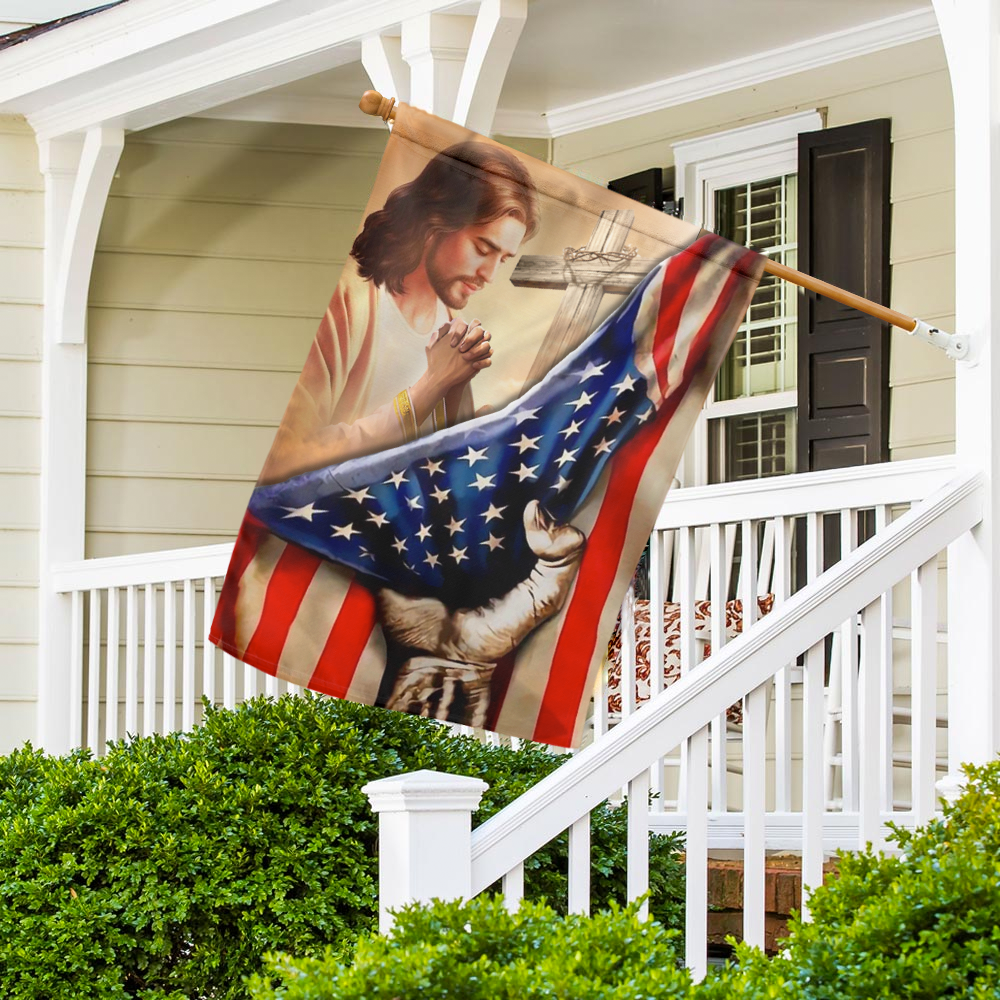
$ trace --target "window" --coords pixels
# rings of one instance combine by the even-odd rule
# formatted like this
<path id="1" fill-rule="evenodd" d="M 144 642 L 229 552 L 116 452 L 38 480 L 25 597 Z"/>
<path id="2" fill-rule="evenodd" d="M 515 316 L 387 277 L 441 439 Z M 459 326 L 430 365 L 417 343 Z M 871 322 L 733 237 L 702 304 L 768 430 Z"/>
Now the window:
<path id="1" fill-rule="evenodd" d="M 688 486 L 794 473 L 796 452 L 797 288 L 790 283 L 765 273 L 712 389 L 677 475 L 683 485 Z M 795 268 L 797 264 L 797 166 L 799 133 L 823 128 L 821 114 L 812 110 L 674 144 L 676 196 L 684 198 L 684 219 Z"/>

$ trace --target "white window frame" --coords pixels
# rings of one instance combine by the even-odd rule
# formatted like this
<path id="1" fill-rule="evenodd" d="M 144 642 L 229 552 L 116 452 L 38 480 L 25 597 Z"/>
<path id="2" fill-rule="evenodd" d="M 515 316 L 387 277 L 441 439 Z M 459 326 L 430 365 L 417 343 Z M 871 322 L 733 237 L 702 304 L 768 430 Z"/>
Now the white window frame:
<path id="1" fill-rule="evenodd" d="M 814 109 L 725 131 L 676 142 L 672 145 L 675 170 L 675 198 L 684 198 L 684 220 L 704 229 L 715 231 L 714 207 L 716 190 L 798 171 L 798 137 L 801 132 L 815 131 L 824 128 L 823 114 Z M 677 476 L 682 486 L 706 485 L 709 481 L 709 419 L 788 408 L 797 405 L 797 390 L 755 396 L 750 398 L 716 402 L 713 385 L 680 463 Z"/>

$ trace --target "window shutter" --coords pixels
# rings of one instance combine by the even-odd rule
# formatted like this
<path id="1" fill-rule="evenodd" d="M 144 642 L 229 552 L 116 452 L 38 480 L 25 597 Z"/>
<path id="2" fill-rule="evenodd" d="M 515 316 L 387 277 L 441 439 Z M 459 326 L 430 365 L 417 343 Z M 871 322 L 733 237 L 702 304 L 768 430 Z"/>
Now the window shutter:
<path id="1" fill-rule="evenodd" d="M 880 303 L 889 304 L 890 180 L 890 119 L 884 118 L 799 135 L 799 270 Z M 888 371 L 889 325 L 834 300 L 802 289 L 799 294 L 798 421 L 798 469 L 804 472 L 888 461 Z"/>

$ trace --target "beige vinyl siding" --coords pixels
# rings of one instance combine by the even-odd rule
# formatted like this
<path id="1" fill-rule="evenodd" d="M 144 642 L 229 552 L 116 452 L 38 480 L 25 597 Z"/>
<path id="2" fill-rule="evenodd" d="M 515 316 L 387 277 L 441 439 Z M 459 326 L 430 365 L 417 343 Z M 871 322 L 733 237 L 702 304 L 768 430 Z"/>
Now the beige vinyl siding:
<path id="1" fill-rule="evenodd" d="M 40 451 L 40 362 L 42 346 L 42 260 L 44 209 L 43 179 L 39 171 L 37 146 L 32 131 L 21 118 L 0 115 L 0 754 L 34 737 L 37 683 L 38 519 Z"/>
<path id="2" fill-rule="evenodd" d="M 554 139 L 553 163 L 602 182 L 652 166 L 670 166 L 673 161 L 671 143 L 813 108 L 825 111 L 827 128 L 884 116 L 891 118 L 892 148 L 891 194 L 892 209 L 890 307 L 954 330 L 954 148 L 952 95 L 944 51 L 939 37 L 934 37 L 614 123 Z M 895 460 L 954 452 L 954 364 L 944 353 L 893 328 L 890 352 L 890 456 Z"/>
<path id="3" fill-rule="evenodd" d="M 86 555 L 101 556 L 231 541 L 358 227 L 387 137 L 386 131 L 185 119 L 128 136 L 102 223 L 90 289 Z"/>

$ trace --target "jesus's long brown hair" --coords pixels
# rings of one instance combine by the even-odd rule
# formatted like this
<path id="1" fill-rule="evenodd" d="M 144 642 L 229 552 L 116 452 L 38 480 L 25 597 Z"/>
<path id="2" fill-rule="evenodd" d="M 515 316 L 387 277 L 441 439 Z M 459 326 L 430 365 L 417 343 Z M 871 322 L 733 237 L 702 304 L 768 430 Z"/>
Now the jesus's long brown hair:
<path id="1" fill-rule="evenodd" d="M 487 142 L 467 141 L 451 145 L 436 155 L 415 179 L 392 190 L 383 208 L 369 214 L 352 247 L 351 254 L 357 261 L 359 274 L 399 295 L 403 290 L 403 278 L 419 265 L 428 239 L 457 231 L 469 225 L 485 224 L 509 214 L 525 225 L 525 241 L 537 232 L 539 217 L 535 185 L 524 165 L 512 154 Z"/>

